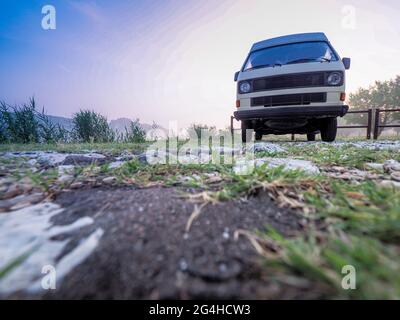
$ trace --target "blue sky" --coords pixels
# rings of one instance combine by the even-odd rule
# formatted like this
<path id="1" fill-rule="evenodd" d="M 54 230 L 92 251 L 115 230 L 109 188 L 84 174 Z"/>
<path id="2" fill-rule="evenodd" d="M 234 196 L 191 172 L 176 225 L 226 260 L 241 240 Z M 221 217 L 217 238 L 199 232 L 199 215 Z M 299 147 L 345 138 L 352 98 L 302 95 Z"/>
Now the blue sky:
<path id="1" fill-rule="evenodd" d="M 234 108 L 235 86 L 232 80 L 233 74 L 241 65 L 252 43 L 266 38 L 292 33 L 318 31 L 325 32 L 339 53 L 353 59 L 352 69 L 348 72 L 348 90 L 353 91 L 360 86 L 367 86 L 375 80 L 389 79 L 399 73 L 398 56 L 400 52 L 400 5 L 398 1 L 333 1 L 325 2 L 314 0 L 289 1 L 247 0 L 200 1 L 190 0 L 151 1 L 71 0 L 0 0 L 0 99 L 10 103 L 22 103 L 32 95 L 52 115 L 70 116 L 81 108 L 91 108 L 104 114 L 110 119 L 121 117 L 140 118 L 145 122 L 155 121 L 167 126 L 169 120 L 176 120 L 181 127 L 195 121 L 225 127 Z M 52 4 L 56 8 L 57 30 L 42 30 L 42 6 Z M 342 23 L 348 5 L 355 10 L 355 24 L 350 28 Z"/>

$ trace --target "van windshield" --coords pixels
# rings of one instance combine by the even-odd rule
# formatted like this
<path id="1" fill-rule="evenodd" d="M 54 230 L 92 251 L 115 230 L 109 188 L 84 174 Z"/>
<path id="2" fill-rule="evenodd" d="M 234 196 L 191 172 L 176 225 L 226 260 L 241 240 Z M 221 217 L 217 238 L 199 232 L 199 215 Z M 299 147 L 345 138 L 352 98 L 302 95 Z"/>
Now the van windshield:
<path id="1" fill-rule="evenodd" d="M 292 64 L 312 62 L 337 61 L 338 59 L 327 42 L 320 41 L 315 42 L 305 42 L 282 45 L 263 49 L 252 52 L 249 56 L 242 71 L 260 68 L 278 66 Z"/>

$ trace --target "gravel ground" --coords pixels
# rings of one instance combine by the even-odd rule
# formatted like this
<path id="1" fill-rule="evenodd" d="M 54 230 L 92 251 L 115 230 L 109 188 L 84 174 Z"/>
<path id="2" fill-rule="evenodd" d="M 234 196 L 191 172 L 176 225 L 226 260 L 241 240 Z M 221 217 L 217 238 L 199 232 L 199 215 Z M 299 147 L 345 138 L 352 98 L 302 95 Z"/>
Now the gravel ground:
<path id="1" fill-rule="evenodd" d="M 240 230 L 256 231 L 269 224 L 287 237 L 301 232 L 305 221 L 293 211 L 280 208 L 263 192 L 244 201 L 238 199 L 215 204 L 207 204 L 186 233 L 186 226 L 196 206 L 181 195 L 199 191 L 174 187 L 135 188 L 133 184 L 124 186 L 115 184 L 115 177 L 98 175 L 86 177 L 83 182 L 72 182 L 73 177 L 71 171 L 76 167 L 108 163 L 110 168 L 118 168 L 129 160 L 137 158 L 140 162 L 149 163 L 152 156 L 127 152 L 118 156 L 89 152 L 81 154 L 50 152 L 34 152 L 4 153 L 0 156 L 10 162 L 0 166 L 0 255 L 0 266 L 25 252 L 29 245 L 30 237 L 43 246 L 11 274 L 6 289 L 0 273 L 0 298 L 97 299 L 133 299 L 206 298 L 265 299 L 320 298 L 325 291 L 308 283 L 295 287 L 272 278 L 248 239 L 243 236 L 235 238 L 235 231 Z M 266 162 L 272 167 L 283 164 L 289 169 L 302 169 L 311 174 L 322 174 L 345 181 L 373 180 L 382 185 L 400 188 L 400 163 L 394 160 L 366 164 L 372 171 L 336 166 L 317 166 L 310 161 L 286 158 L 286 145 L 261 142 L 253 146 L 255 152 L 272 152 L 281 154 L 279 158 L 256 158 L 256 166 Z M 58 188 L 49 198 L 26 177 L 16 182 L 9 173 L 20 170 L 13 162 L 14 157 L 24 157 L 24 164 L 34 172 L 56 167 L 58 171 L 57 185 L 66 185 L 70 188 Z M 41 265 L 54 264 L 59 270 L 56 290 L 45 291 L 41 289 L 33 292 L 25 289 L 42 278 Z M 400 145 L 397 141 L 375 142 L 337 142 L 338 146 L 346 144 L 371 150 L 400 150 Z M 202 149 L 183 156 L 195 160 L 204 154 Z M 42 212 L 49 200 L 51 206 Z M 12 284 L 12 279 L 17 279 L 19 283 Z M 293 143 L 300 146 L 305 143 Z"/>

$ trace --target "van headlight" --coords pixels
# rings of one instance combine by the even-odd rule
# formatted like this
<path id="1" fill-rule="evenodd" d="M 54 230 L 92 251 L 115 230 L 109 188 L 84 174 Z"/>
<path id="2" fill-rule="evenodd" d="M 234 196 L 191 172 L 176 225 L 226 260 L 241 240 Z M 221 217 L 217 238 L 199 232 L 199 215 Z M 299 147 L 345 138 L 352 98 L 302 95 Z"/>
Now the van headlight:
<path id="1" fill-rule="evenodd" d="M 327 78 L 327 84 L 332 86 L 336 86 L 341 84 L 343 79 L 343 76 L 341 72 L 333 72 L 329 74 Z"/>
<path id="2" fill-rule="evenodd" d="M 249 93 L 251 89 L 251 86 L 249 82 L 245 81 L 241 82 L 240 81 L 239 88 L 239 92 L 242 93 Z"/>

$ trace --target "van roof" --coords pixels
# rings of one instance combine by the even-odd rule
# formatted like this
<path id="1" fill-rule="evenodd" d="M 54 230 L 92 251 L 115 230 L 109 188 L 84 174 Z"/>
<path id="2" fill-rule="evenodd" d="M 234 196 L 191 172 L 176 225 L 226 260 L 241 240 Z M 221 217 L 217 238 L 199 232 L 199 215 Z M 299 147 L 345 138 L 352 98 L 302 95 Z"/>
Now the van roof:
<path id="1" fill-rule="evenodd" d="M 300 42 L 313 41 L 324 41 L 328 42 L 328 39 L 324 33 L 320 32 L 318 33 L 304 33 L 282 36 L 261 41 L 254 44 L 251 49 L 251 52 L 269 47 L 292 43 Z"/>

